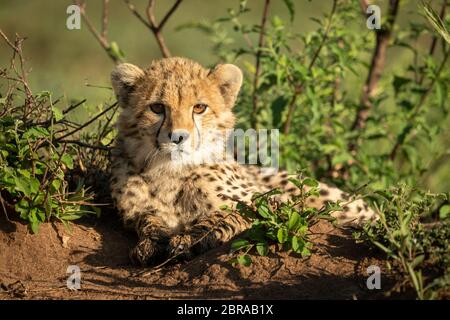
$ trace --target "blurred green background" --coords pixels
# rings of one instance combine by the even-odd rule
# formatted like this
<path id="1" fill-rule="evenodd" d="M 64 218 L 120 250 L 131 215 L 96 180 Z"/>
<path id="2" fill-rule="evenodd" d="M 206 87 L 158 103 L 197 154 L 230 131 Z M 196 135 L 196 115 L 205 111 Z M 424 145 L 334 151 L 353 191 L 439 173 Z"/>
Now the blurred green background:
<path id="1" fill-rule="evenodd" d="M 88 104 L 95 106 L 107 102 L 111 102 L 114 98 L 110 89 L 109 76 L 113 63 L 108 57 L 82 21 L 81 30 L 70 30 L 66 29 L 67 7 L 74 2 L 62 0 L 0 0 L 0 28 L 12 39 L 15 33 L 27 38 L 24 44 L 24 50 L 27 66 L 31 68 L 29 80 L 34 92 L 45 90 L 53 92 L 53 99 L 63 97 L 62 107 L 69 105 L 74 100 L 87 99 Z M 185 0 L 165 26 L 163 34 L 173 55 L 188 57 L 207 66 L 217 63 L 217 58 L 212 51 L 212 44 L 206 35 L 199 30 L 189 29 L 176 30 L 176 27 L 190 22 L 209 21 L 225 16 L 228 8 L 237 8 L 239 1 L 195 0 Z M 161 54 L 153 36 L 149 31 L 129 10 L 123 0 L 110 0 L 108 41 L 116 41 L 125 54 L 125 60 L 134 64 L 142 66 L 148 65 L 152 59 L 160 58 Z M 295 8 L 295 19 L 292 23 L 292 30 L 298 33 L 308 33 L 317 27 L 310 17 L 320 18 L 330 11 L 332 0 L 294 0 Z M 406 49 L 397 47 L 389 49 L 386 69 L 402 71 L 413 59 L 412 54 Z M 399 33 L 409 22 L 420 19 L 417 0 L 403 0 L 397 22 Z M 439 166 L 437 174 L 441 178 L 428 180 L 426 185 L 435 191 L 448 191 L 450 176 L 450 165 Z M 247 5 L 252 10 L 244 17 L 243 22 L 256 23 L 260 21 L 264 0 L 249 0 Z M 100 28 L 102 0 L 87 0 L 87 14 L 96 27 Z M 284 20 L 289 21 L 289 12 L 282 0 L 271 0 L 270 17 L 277 16 Z M 352 77 L 344 84 L 348 88 L 352 88 L 351 93 L 359 96 L 366 77 L 365 72 L 359 77 Z M 156 4 L 157 22 L 174 2 L 170 0 L 158 0 Z M 0 44 L 0 66 L 6 66 L 11 56 L 11 51 L 2 40 Z M 349 20 L 349 28 L 353 28 L 355 33 L 367 33 L 371 31 L 363 27 L 363 19 L 358 23 Z M 143 0 L 131 1 L 143 15 L 147 2 Z M 426 50 L 430 44 L 430 37 L 424 37 L 416 45 Z M 384 13 L 388 0 L 380 0 L 371 2 L 380 5 Z M 235 46 L 243 43 L 242 37 L 235 31 Z M 254 44 L 257 42 L 256 35 L 252 35 Z M 444 142 L 444 149 L 449 145 L 448 140 Z M 231 27 L 228 33 L 233 34 Z M 355 1 L 355 5 L 359 5 L 359 1 Z"/>
<path id="2" fill-rule="evenodd" d="M 32 72 L 29 77 L 31 85 L 35 90 L 50 90 L 56 95 L 64 95 L 68 98 L 87 98 L 90 103 L 96 104 L 102 102 L 112 94 L 107 91 L 85 85 L 109 86 L 109 74 L 113 64 L 82 21 L 81 30 L 67 30 L 66 25 L 66 9 L 73 1 L 40 0 L 36 1 L 18 0 L 0 0 L 0 28 L 12 39 L 15 33 L 25 38 L 24 51 L 28 66 L 32 67 Z M 237 8 L 239 1 L 197 0 L 185 0 L 165 26 L 163 34 L 173 55 L 191 58 L 206 66 L 217 62 L 211 51 L 211 44 L 202 32 L 192 29 L 175 30 L 177 26 L 194 21 L 212 20 L 225 16 L 228 8 Z M 132 15 L 122 0 L 110 0 L 109 41 L 116 41 L 124 52 L 127 61 L 142 66 L 148 65 L 152 59 L 161 57 L 159 49 L 152 35 L 146 27 Z M 317 26 L 309 17 L 321 18 L 323 14 L 330 12 L 332 0 L 295 0 L 296 16 L 292 24 L 293 31 L 306 34 Z M 249 0 L 248 7 L 252 10 L 244 17 L 243 22 L 260 22 L 264 0 Z M 88 0 L 86 12 L 97 28 L 100 28 L 102 0 Z M 399 19 L 400 26 L 417 15 L 417 0 L 404 1 Z M 289 21 L 289 13 L 285 4 L 280 0 L 273 0 L 270 9 L 270 16 L 276 16 Z M 408 51 L 395 49 L 389 54 L 396 57 L 388 60 L 393 68 L 399 68 L 408 63 Z M 161 18 L 174 1 L 156 1 L 156 12 L 157 20 Z M 11 55 L 10 51 L 2 41 L 0 47 L 0 66 L 7 64 Z M 134 0 L 134 3 L 143 16 L 147 0 Z M 242 37 L 236 33 L 236 44 L 243 43 Z M 374 1 L 383 8 L 387 0 Z M 355 28 L 355 32 L 369 32 L 369 30 L 359 30 Z M 365 80 L 365 76 L 360 79 L 354 79 L 361 82 Z"/>

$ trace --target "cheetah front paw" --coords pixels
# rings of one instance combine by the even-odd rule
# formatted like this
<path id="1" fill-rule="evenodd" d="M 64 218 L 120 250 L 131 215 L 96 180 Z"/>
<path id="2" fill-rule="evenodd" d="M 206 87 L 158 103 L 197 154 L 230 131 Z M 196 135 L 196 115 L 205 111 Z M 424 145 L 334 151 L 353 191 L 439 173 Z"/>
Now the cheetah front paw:
<path id="1" fill-rule="evenodd" d="M 176 256 L 183 259 L 188 259 L 192 258 L 191 249 L 194 243 L 193 238 L 189 235 L 176 235 L 170 239 L 168 247 L 169 254 L 171 257 Z"/>
<path id="2" fill-rule="evenodd" d="M 158 263 L 163 257 L 164 249 L 161 245 L 154 241 L 148 238 L 145 238 L 140 240 L 136 246 L 130 251 L 130 258 L 134 264 L 145 266 L 152 265 Z"/>

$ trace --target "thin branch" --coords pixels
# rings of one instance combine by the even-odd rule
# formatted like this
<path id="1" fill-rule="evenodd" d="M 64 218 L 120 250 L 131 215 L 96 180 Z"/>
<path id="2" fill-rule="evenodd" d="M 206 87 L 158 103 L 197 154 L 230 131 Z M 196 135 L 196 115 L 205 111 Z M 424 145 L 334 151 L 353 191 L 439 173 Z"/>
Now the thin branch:
<path id="1" fill-rule="evenodd" d="M 382 29 L 376 30 L 376 45 L 372 56 L 371 63 L 366 81 L 363 90 L 360 103 L 360 107 L 351 128 L 353 130 L 365 128 L 367 118 L 369 114 L 369 111 L 372 107 L 371 98 L 373 97 L 385 66 L 386 56 L 387 50 L 398 11 L 399 4 L 400 0 L 390 0 L 389 5 L 387 21 Z M 367 1 L 361 1 L 361 7 L 367 9 L 369 2 Z"/>
<path id="2" fill-rule="evenodd" d="M 108 26 L 109 6 L 109 0 L 103 0 L 103 4 L 102 21 L 102 29 L 101 34 L 102 38 L 107 39 Z"/>
<path id="3" fill-rule="evenodd" d="M 149 0 L 148 4 L 146 8 L 146 12 L 147 20 L 139 13 L 134 5 L 128 0 L 123 0 L 129 9 L 138 19 L 142 23 L 152 32 L 156 40 L 162 54 L 166 58 L 171 56 L 170 50 L 166 44 L 165 40 L 161 33 L 163 28 L 169 19 L 174 13 L 183 0 L 177 0 L 164 16 L 159 25 L 156 21 L 154 12 L 155 4 L 156 0 Z"/>
<path id="4" fill-rule="evenodd" d="M 18 79 L 10 79 L 21 83 L 23 87 L 26 97 L 26 102 L 25 100 L 23 119 L 25 120 L 29 114 L 32 110 L 28 109 L 31 103 L 31 106 L 36 106 L 36 102 L 33 94 L 29 86 L 27 78 L 27 73 L 25 70 L 25 64 L 22 51 L 22 43 L 26 38 L 20 38 L 16 33 L 16 38 L 14 44 L 11 42 L 4 32 L 0 28 L 0 35 L 4 40 L 13 50 L 13 56 L 11 60 L 11 65 Z M 16 69 L 15 62 L 15 58 L 17 54 L 20 65 L 20 71 Z"/>
<path id="5" fill-rule="evenodd" d="M 447 62 L 450 55 L 450 49 L 448 49 L 439 67 L 435 76 L 426 91 L 423 93 L 415 107 L 414 107 L 412 112 L 408 118 L 408 122 L 412 121 L 418 114 L 421 108 L 424 104 L 429 95 L 433 89 L 441 74 Z M 391 151 L 389 156 L 390 160 L 394 160 L 400 147 L 409 131 L 405 131 L 406 127 L 398 137 Z"/>
<path id="6" fill-rule="evenodd" d="M 70 106 L 66 109 L 62 111 L 63 115 L 64 115 L 68 113 L 85 103 L 87 99 L 84 99 L 79 102 L 75 104 Z"/>
<path id="7" fill-rule="evenodd" d="M 321 51 L 328 38 L 329 33 L 331 29 L 332 21 L 333 17 L 335 14 L 337 7 L 337 0 L 334 0 L 325 31 L 322 40 L 314 54 L 308 66 L 308 73 L 311 71 L 318 58 Z M 296 105 L 297 100 L 299 96 L 303 91 L 304 85 L 304 81 L 295 87 L 294 94 L 289 102 L 288 107 L 288 113 L 287 118 L 284 124 L 283 129 L 284 134 L 288 134 L 290 130 Z"/>
<path id="8" fill-rule="evenodd" d="M 106 30 L 108 18 L 108 12 L 107 8 L 108 0 L 104 0 L 104 5 L 102 17 L 102 29 L 101 33 L 96 29 L 90 19 L 86 13 L 86 3 L 83 1 L 75 0 L 74 3 L 80 7 L 80 12 L 89 30 L 114 63 L 118 63 L 120 59 L 116 55 L 112 54 L 111 49 L 109 42 L 107 38 L 107 30 Z"/>
<path id="9" fill-rule="evenodd" d="M 98 114 L 90 120 L 85 123 L 79 127 L 62 136 L 62 137 L 57 138 L 57 142 L 59 142 L 63 140 L 65 138 L 72 135 L 77 132 L 86 127 L 105 114 L 109 111 L 117 106 L 117 102 L 116 102 L 110 106 L 103 111 Z"/>
<path id="10" fill-rule="evenodd" d="M 257 54 L 256 52 L 255 72 L 253 84 L 252 107 L 251 124 L 253 128 L 256 128 L 257 122 L 258 96 L 257 91 L 259 85 L 260 69 L 260 60 L 262 52 L 262 49 L 264 45 L 265 35 L 265 28 L 269 10 L 270 0 L 265 0 L 262 17 L 260 25 L 260 29 L 258 45 Z"/>
<path id="11" fill-rule="evenodd" d="M 168 20 L 172 15 L 180 4 L 181 4 L 182 0 L 177 0 L 175 3 L 169 10 L 166 14 L 161 21 L 158 26 L 158 30 L 162 30 L 162 29 Z"/>
<path id="12" fill-rule="evenodd" d="M 112 148 L 106 146 L 96 145 L 92 145 L 76 140 L 61 140 L 60 143 L 73 144 L 75 144 L 79 146 L 91 149 L 98 150 L 108 151 Z"/>

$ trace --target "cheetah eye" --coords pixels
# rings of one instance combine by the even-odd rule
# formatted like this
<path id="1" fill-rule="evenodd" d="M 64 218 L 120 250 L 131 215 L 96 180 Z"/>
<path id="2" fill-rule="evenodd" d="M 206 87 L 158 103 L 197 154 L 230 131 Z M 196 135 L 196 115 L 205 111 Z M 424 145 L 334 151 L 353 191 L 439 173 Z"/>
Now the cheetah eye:
<path id="1" fill-rule="evenodd" d="M 193 108 L 193 112 L 196 114 L 201 114 L 205 112 L 208 107 L 206 104 L 196 104 Z"/>
<path id="2" fill-rule="evenodd" d="M 155 104 L 151 104 L 150 107 L 151 111 L 152 111 L 157 114 L 161 114 L 164 113 L 165 109 L 165 106 L 163 104 L 159 103 L 153 103 Z"/>

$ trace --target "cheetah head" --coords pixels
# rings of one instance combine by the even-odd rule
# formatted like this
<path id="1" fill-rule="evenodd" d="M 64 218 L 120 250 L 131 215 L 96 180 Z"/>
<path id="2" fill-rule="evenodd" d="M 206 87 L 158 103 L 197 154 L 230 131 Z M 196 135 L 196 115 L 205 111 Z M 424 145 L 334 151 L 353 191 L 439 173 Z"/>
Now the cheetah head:
<path id="1" fill-rule="evenodd" d="M 190 60 L 182 58 L 168 58 L 155 61 L 145 71 L 131 64 L 120 64 L 113 70 L 111 77 L 113 88 L 119 103 L 123 110 L 118 122 L 119 138 L 131 159 L 142 168 L 159 165 L 176 166 L 212 161 L 223 158 L 225 136 L 227 131 L 233 128 L 235 120 L 232 111 L 243 80 L 241 69 L 231 64 L 221 64 L 209 70 Z"/>

